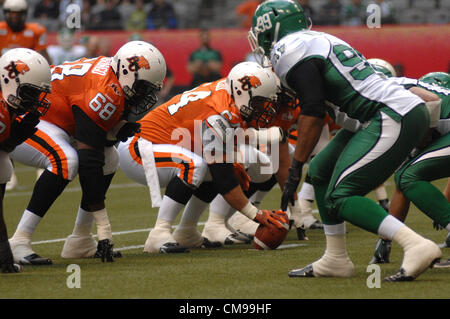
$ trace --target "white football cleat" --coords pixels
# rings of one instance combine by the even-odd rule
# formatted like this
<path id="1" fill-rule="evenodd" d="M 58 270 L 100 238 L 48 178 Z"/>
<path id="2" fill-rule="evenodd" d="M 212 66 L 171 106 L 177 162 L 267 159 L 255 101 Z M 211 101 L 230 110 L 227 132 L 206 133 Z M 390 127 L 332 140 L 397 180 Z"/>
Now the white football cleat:
<path id="1" fill-rule="evenodd" d="M 413 280 L 429 268 L 431 268 L 435 263 L 439 261 L 442 256 L 442 253 L 439 247 L 435 243 L 428 239 L 424 239 L 422 243 L 405 250 L 402 264 L 399 273 L 395 275 L 398 280 L 391 280 L 387 279 L 386 281 L 409 281 Z M 393 276 L 387 278 L 393 278 Z"/>
<path id="2" fill-rule="evenodd" d="M 237 211 L 228 219 L 228 224 L 236 231 L 253 236 L 254 236 L 256 231 L 259 226 L 259 224 L 252 220 L 247 217 L 241 213 Z"/>
<path id="3" fill-rule="evenodd" d="M 64 258 L 74 259 L 75 258 L 89 258 L 94 256 L 97 250 L 97 241 L 93 238 L 91 234 L 87 236 L 83 236 L 71 234 L 67 238 L 64 245 L 61 253 L 61 257 Z"/>
<path id="4" fill-rule="evenodd" d="M 181 226 L 179 225 L 173 233 L 172 235 L 176 242 L 177 242 L 182 246 L 193 248 L 199 247 L 201 246 L 203 242 L 203 238 L 201 234 L 198 230 L 196 226 Z"/>
<path id="5" fill-rule="evenodd" d="M 16 264 L 25 265 L 52 265 L 52 260 L 48 258 L 43 258 L 34 252 L 31 247 L 31 240 L 27 239 L 17 239 L 11 238 L 9 241 L 12 253 L 13 253 L 14 261 Z"/>
<path id="6" fill-rule="evenodd" d="M 154 228 L 150 232 L 148 237 L 145 243 L 143 252 L 148 253 L 178 253 L 189 252 L 188 248 L 180 245 L 173 237 L 171 233 L 171 223 L 165 220 L 157 220 Z"/>

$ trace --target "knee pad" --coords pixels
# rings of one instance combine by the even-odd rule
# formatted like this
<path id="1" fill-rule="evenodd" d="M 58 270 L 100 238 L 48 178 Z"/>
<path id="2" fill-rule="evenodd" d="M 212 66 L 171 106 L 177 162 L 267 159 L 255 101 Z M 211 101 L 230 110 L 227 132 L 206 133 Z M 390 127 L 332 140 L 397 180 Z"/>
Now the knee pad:
<path id="1" fill-rule="evenodd" d="M 116 147 L 112 146 L 113 147 L 105 147 L 104 151 L 105 157 L 105 164 L 103 167 L 103 171 L 104 175 L 109 175 L 115 173 L 118 169 L 120 164 L 120 160 L 119 153 Z"/>

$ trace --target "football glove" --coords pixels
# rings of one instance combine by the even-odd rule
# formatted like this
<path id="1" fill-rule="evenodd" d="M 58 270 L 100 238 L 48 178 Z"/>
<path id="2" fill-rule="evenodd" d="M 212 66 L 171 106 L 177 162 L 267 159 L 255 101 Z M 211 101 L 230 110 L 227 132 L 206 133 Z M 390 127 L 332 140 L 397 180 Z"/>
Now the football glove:
<path id="1" fill-rule="evenodd" d="M 286 223 L 287 220 L 287 216 L 285 212 L 281 211 L 280 211 L 259 210 L 256 215 L 254 219 L 254 221 L 255 221 L 263 225 L 268 227 L 272 227 L 283 228 L 283 223 Z"/>
<path id="2" fill-rule="evenodd" d="M 8 240 L 5 241 L 1 242 L 0 243 L 0 265 L 2 273 L 15 273 L 20 271 L 21 269 L 22 268 L 18 265 L 14 263 L 13 255 Z"/>
<path id="3" fill-rule="evenodd" d="M 20 121 L 17 117 L 11 125 L 10 135 L 9 138 L 2 142 L 0 148 L 6 152 L 12 152 L 15 148 L 17 146 L 21 144 L 26 140 L 32 136 L 37 130 L 36 125 L 40 122 L 38 114 L 33 112 L 27 113 Z"/>
<path id="4" fill-rule="evenodd" d="M 132 122 L 127 122 L 120 128 L 116 135 L 117 140 L 123 142 L 124 142 L 130 137 L 140 132 L 140 128 L 141 124 L 140 123 Z"/>
<path id="5" fill-rule="evenodd" d="M 302 169 L 304 163 L 300 162 L 295 159 L 293 159 L 291 167 L 289 169 L 289 174 L 283 190 L 281 201 L 281 209 L 286 212 L 289 202 L 293 205 L 295 204 L 295 200 L 294 195 L 296 192 L 302 176 Z"/>

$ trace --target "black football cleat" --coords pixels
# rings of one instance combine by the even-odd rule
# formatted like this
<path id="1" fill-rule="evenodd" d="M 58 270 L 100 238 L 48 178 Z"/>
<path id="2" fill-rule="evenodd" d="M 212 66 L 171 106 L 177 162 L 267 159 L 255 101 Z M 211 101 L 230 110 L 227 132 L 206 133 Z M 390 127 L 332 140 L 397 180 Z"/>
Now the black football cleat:
<path id="1" fill-rule="evenodd" d="M 308 229 L 314 230 L 317 229 L 324 229 L 323 224 L 319 221 L 314 222 L 312 225 L 310 225 Z"/>
<path id="2" fill-rule="evenodd" d="M 313 270 L 312 264 L 309 265 L 305 267 L 304 268 L 291 270 L 288 274 L 289 277 L 315 277 Z"/>
<path id="3" fill-rule="evenodd" d="M 449 233 L 446 238 L 445 242 L 444 243 L 439 245 L 440 248 L 450 248 L 450 233 Z"/>
<path id="4" fill-rule="evenodd" d="M 374 255 L 369 264 L 379 264 L 390 263 L 390 255 L 392 244 L 392 242 L 388 240 L 384 240 L 380 238 L 379 237 L 375 250 Z"/>
<path id="5" fill-rule="evenodd" d="M 389 212 L 389 200 L 387 199 L 383 199 L 385 200 L 381 200 L 378 202 L 381 207 L 387 212 Z"/>
<path id="6" fill-rule="evenodd" d="M 253 236 L 251 236 L 247 234 L 245 234 L 239 231 L 236 231 L 236 233 L 233 233 L 229 235 L 225 238 L 224 243 L 225 245 L 240 244 L 250 244 L 252 241 Z"/>
<path id="7" fill-rule="evenodd" d="M 450 259 L 446 259 L 448 260 L 440 262 L 434 264 L 433 268 L 450 268 Z"/>
<path id="8" fill-rule="evenodd" d="M 309 240 L 309 238 L 307 237 L 305 228 L 301 227 L 297 227 L 299 228 L 296 228 L 297 236 L 298 240 Z"/>
<path id="9" fill-rule="evenodd" d="M 52 260 L 48 258 L 44 258 L 35 253 L 34 253 L 20 259 L 19 262 L 22 265 L 52 265 Z"/>
<path id="10" fill-rule="evenodd" d="M 390 275 L 392 276 L 385 277 L 383 281 L 388 282 L 398 282 L 413 281 L 415 278 L 412 276 L 408 276 L 405 274 L 405 270 L 402 268 L 394 275 Z"/>
<path id="11" fill-rule="evenodd" d="M 167 253 L 165 254 L 172 253 L 185 253 L 190 252 L 188 248 L 180 245 L 181 244 L 177 243 L 169 242 L 171 243 L 166 243 L 161 246 L 160 249 L 160 253 Z"/>
<path id="12" fill-rule="evenodd" d="M 212 242 L 208 239 L 205 237 L 203 237 L 203 241 L 200 247 L 201 248 L 209 249 L 214 248 L 219 248 L 223 247 L 222 243 L 215 241 L 217 242 Z"/>

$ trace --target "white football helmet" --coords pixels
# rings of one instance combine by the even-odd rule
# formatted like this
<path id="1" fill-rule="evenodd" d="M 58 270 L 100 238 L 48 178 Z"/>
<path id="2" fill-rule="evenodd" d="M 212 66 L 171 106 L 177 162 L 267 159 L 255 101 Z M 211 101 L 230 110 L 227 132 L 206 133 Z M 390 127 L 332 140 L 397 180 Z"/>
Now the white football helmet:
<path id="1" fill-rule="evenodd" d="M 135 114 L 141 114 L 149 110 L 157 101 L 157 93 L 162 87 L 164 79 L 166 75 L 166 63 L 164 57 L 156 47 L 145 41 L 130 41 L 121 47 L 113 57 L 111 65 L 125 94 L 127 103 L 132 107 L 131 111 Z"/>
<path id="2" fill-rule="evenodd" d="M 277 85 L 276 76 L 270 68 L 264 68 L 255 62 L 242 62 L 232 68 L 226 80 L 228 93 L 230 94 L 240 112 L 242 119 L 254 126 L 261 127 L 265 127 L 273 121 L 277 111 Z"/>
<path id="3" fill-rule="evenodd" d="M 30 49 L 22 48 L 16 48 L 8 51 L 0 57 L 0 70 L 1 92 L 8 105 L 19 115 L 29 112 L 38 111 L 42 116 L 47 111 L 50 104 L 45 97 L 51 90 L 51 74 L 49 65 L 46 59 L 40 54 Z"/>
<path id="4" fill-rule="evenodd" d="M 3 5 L 3 10 L 6 21 L 8 25 L 14 32 L 18 32 L 23 30 L 25 26 L 26 16 L 27 18 L 28 5 L 26 0 L 6 0 Z M 16 14 L 8 14 L 13 11 Z"/>
<path id="5" fill-rule="evenodd" d="M 393 66 L 388 62 L 384 60 L 376 58 L 372 58 L 367 60 L 377 72 L 382 73 L 388 77 L 397 77 L 396 72 Z"/>

